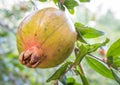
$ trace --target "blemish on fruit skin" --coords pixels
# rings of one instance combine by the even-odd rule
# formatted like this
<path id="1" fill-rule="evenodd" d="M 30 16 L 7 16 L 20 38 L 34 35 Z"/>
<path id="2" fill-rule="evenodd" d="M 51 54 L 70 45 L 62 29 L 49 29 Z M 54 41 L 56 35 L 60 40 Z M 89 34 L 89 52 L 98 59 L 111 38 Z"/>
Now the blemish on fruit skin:
<path id="1" fill-rule="evenodd" d="M 46 28 L 45 26 L 44 31 L 47 31 L 47 27 Z"/>
<path id="2" fill-rule="evenodd" d="M 36 36 L 37 36 L 37 34 L 33 35 Z"/>
<path id="3" fill-rule="evenodd" d="M 58 53 L 59 52 L 62 50 L 58 49 Z"/>

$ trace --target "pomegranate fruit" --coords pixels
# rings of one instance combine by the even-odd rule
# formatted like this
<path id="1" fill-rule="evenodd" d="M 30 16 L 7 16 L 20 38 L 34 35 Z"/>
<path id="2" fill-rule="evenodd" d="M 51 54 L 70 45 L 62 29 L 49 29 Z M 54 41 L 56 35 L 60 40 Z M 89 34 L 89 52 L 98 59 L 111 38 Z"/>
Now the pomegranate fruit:
<path id="1" fill-rule="evenodd" d="M 37 67 L 42 68 L 48 68 L 56 66 L 63 62 L 71 53 L 74 47 L 74 46 L 76 39 L 76 32 L 73 25 L 69 19 L 65 14 L 64 12 L 58 9 L 49 7 L 50 8 L 45 8 L 31 14 L 24 19 L 19 26 L 19 28 L 17 32 L 17 44 L 18 50 L 20 54 L 19 58 L 20 62 L 28 67 L 33 68 Z"/>

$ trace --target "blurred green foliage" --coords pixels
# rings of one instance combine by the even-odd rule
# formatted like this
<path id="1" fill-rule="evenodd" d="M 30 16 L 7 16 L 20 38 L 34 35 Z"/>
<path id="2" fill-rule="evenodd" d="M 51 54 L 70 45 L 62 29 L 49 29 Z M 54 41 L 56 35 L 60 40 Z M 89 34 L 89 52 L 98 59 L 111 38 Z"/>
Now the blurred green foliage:
<path id="1" fill-rule="evenodd" d="M 0 85 L 53 85 L 53 82 L 47 83 L 45 83 L 46 79 L 54 72 L 57 67 L 56 68 L 46 69 L 31 69 L 24 66 L 20 64 L 20 63 L 18 60 L 18 53 L 16 45 L 16 37 L 15 35 L 19 24 L 21 20 L 25 15 L 26 14 L 30 12 L 33 6 L 29 1 L 21 1 L 18 3 L 13 5 L 10 9 L 0 8 L 0 75 Z M 113 40 L 119 36 L 117 34 L 114 36 L 108 33 L 114 32 L 117 33 L 120 31 L 120 20 L 117 20 L 114 16 L 114 14 L 110 11 L 109 11 L 104 15 L 102 16 L 98 19 L 94 19 L 94 23 L 95 21 L 96 23 L 96 27 L 99 28 L 101 29 L 99 30 L 108 30 L 108 32 L 106 32 L 109 38 L 110 38 Z M 82 63 L 85 68 L 86 73 L 88 80 L 90 83 L 90 85 L 116 85 L 118 84 L 114 81 L 110 79 L 105 78 L 94 71 L 90 68 L 84 60 Z M 75 16 L 76 18 L 72 21 L 80 21 L 86 24 L 88 24 L 92 19 L 93 21 L 93 17 L 97 17 L 95 16 L 89 16 L 90 13 L 92 15 L 88 9 L 82 6 L 81 8 L 76 8 L 79 10 L 80 10 Z M 76 76 L 74 76 L 73 72 L 68 72 L 67 77 L 68 75 L 67 82 L 72 83 L 79 82 L 78 84 L 76 83 L 75 85 L 80 85 L 80 81 L 82 80 Z M 81 2 L 88 1 L 90 0 L 80 0 Z M 47 1 L 45 0 L 38 0 L 41 1 Z M 0 2 L 1 4 L 3 0 L 1 0 Z M 98 55 L 99 57 L 101 56 L 99 55 Z M 8 2 L 3 2 L 6 3 Z M 97 54 L 99 53 L 94 53 Z M 75 78 L 76 80 L 73 79 Z M 101 39 L 100 40 L 101 42 Z"/>
<path id="2" fill-rule="evenodd" d="M 23 18 L 27 12 L 31 11 L 32 7 L 33 7 L 31 3 L 27 1 L 19 1 L 19 3 L 15 4 L 12 7 L 11 5 L 11 9 L 7 9 L 3 8 L 0 9 L 0 75 L 0 85 L 41 85 L 39 84 L 44 85 L 45 79 L 44 80 L 44 71 L 43 71 L 39 69 L 30 69 L 21 65 L 19 61 L 18 60 L 18 53 L 16 45 L 16 36 L 15 36 L 18 26 L 18 25 Z M 45 74 L 46 75 L 50 75 L 49 73 L 47 74 Z M 0 1 L 1 4 L 3 2 L 1 1 Z M 4 1 L 4 3 L 8 3 L 6 2 Z M 50 69 L 49 71 L 51 71 Z"/>

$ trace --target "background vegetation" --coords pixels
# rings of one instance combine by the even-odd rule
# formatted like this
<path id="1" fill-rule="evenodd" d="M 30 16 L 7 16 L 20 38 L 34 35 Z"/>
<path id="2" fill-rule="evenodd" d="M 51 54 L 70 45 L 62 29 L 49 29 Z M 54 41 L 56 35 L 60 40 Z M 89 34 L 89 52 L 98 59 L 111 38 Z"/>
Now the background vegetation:
<path id="1" fill-rule="evenodd" d="M 16 36 L 15 36 L 18 26 L 20 22 L 26 14 L 31 13 L 29 12 L 33 11 L 34 6 L 32 2 L 31 1 L 23 0 L 16 0 L 18 1 L 11 5 L 7 3 L 11 1 L 12 3 L 12 0 L 1 0 L 0 3 L 1 7 L 0 5 L 0 85 L 53 85 L 53 81 L 46 83 L 46 81 L 55 71 L 59 66 L 54 68 L 46 69 L 31 69 L 24 66 L 20 64 L 20 63 L 18 60 L 18 53 L 16 45 Z M 104 32 L 105 32 L 105 35 L 96 39 L 88 39 L 87 41 L 90 43 L 105 41 L 102 39 L 106 39 L 103 37 L 107 37 L 110 38 L 111 42 L 110 40 L 108 47 L 103 47 L 105 51 L 106 51 L 111 44 L 117 39 L 120 37 L 120 33 L 119 35 L 120 29 L 120 20 L 115 18 L 114 13 L 110 10 L 109 9 L 106 13 L 99 16 L 98 16 L 100 11 L 99 10 L 93 13 L 84 5 L 86 4 L 81 4 L 80 6 L 75 8 L 75 10 L 79 10 L 73 15 L 70 15 L 74 23 L 75 22 L 80 22 L 84 24 L 89 26 L 93 26 L 95 28 Z M 84 68 L 85 72 L 86 75 L 90 84 L 91 85 L 118 85 L 117 82 L 111 79 L 106 78 L 102 76 L 98 73 L 91 69 L 88 65 L 84 59 L 82 63 L 82 64 Z M 81 80 L 78 75 L 77 77 L 74 72 L 70 71 L 66 74 L 68 78 L 69 77 L 68 81 L 76 81 L 73 79 L 74 77 L 79 84 Z M 101 49 L 98 49 L 97 51 L 92 54 L 96 54 L 99 58 L 104 57 L 99 53 Z M 73 55 L 71 55 L 69 59 L 68 57 L 68 60 L 74 59 Z M 3 6 L 8 6 L 6 7 Z"/>

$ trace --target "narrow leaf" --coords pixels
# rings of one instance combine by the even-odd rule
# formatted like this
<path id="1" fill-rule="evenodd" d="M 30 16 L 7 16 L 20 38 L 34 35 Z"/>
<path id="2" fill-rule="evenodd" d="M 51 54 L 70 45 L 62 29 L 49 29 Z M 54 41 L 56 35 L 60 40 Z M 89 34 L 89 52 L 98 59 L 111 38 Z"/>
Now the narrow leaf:
<path id="1" fill-rule="evenodd" d="M 56 5 L 58 2 L 58 0 L 53 0 L 53 1 Z"/>
<path id="2" fill-rule="evenodd" d="M 81 2 L 90 2 L 90 0 L 78 0 Z"/>
<path id="3" fill-rule="evenodd" d="M 78 3 L 74 0 L 65 0 L 64 3 L 64 4 L 68 9 L 72 9 L 76 6 L 78 6 Z"/>
<path id="4" fill-rule="evenodd" d="M 89 38 L 96 38 L 101 36 L 104 35 L 104 32 L 100 31 L 90 27 L 85 26 L 82 24 L 77 22 L 76 24 L 75 22 L 75 26 L 76 30 L 79 30 L 81 34 L 82 35 L 84 36 L 82 37 Z"/>
<path id="5" fill-rule="evenodd" d="M 120 72 L 112 68 L 111 69 L 112 73 L 116 81 L 120 84 Z"/>
<path id="6" fill-rule="evenodd" d="M 110 47 L 107 52 L 107 57 L 113 56 L 116 57 L 120 56 L 120 39 L 119 39 L 113 43 Z"/>
<path id="7" fill-rule="evenodd" d="M 70 77 L 68 78 L 67 79 L 67 85 L 74 85 L 75 81 L 75 79 L 71 77 Z"/>
<path id="8" fill-rule="evenodd" d="M 88 53 L 94 52 L 95 51 L 100 47 L 106 45 L 109 41 L 109 39 L 107 37 L 106 40 L 102 43 L 98 43 L 90 45 L 89 46 Z"/>
<path id="9" fill-rule="evenodd" d="M 83 85 L 81 83 L 77 83 L 77 82 L 73 85 Z"/>
<path id="10" fill-rule="evenodd" d="M 7 32 L 0 32 L 0 37 L 5 37 L 9 34 Z"/>
<path id="11" fill-rule="evenodd" d="M 103 76 L 108 78 L 113 79 L 112 73 L 108 67 L 106 66 L 108 65 L 106 65 L 102 62 L 94 58 L 86 56 L 87 63 L 88 63 L 90 67 Z"/>
<path id="12" fill-rule="evenodd" d="M 84 27 L 86 28 L 81 28 L 80 31 L 82 35 L 86 38 L 95 38 L 103 35 L 105 34 L 101 31 L 99 31 L 93 28 L 89 27 Z"/>
<path id="13" fill-rule="evenodd" d="M 60 78 L 63 73 L 64 75 L 64 73 L 66 70 L 69 64 L 70 66 L 71 62 L 68 62 L 64 64 L 52 75 L 47 81 L 48 82 L 52 80 L 55 80 Z"/>
<path id="14" fill-rule="evenodd" d="M 74 14 L 74 9 L 68 9 L 68 10 L 70 14 Z"/>
<path id="15" fill-rule="evenodd" d="M 79 47 L 79 51 L 78 54 L 76 56 L 76 61 L 75 59 L 76 65 L 79 64 L 87 53 L 87 46 L 86 46 L 80 42 L 78 40 L 77 45 L 78 49 Z"/>
<path id="16" fill-rule="evenodd" d="M 116 58 L 113 60 L 113 65 L 111 65 L 115 68 L 116 68 L 120 67 L 120 57 Z"/>
<path id="17" fill-rule="evenodd" d="M 107 56 L 106 54 L 107 58 L 107 61 L 108 65 L 109 65 L 116 68 L 119 67 L 120 67 L 120 62 L 119 64 L 120 58 L 120 39 L 119 39 L 113 43 L 110 47 L 107 52 Z"/>
<path id="18" fill-rule="evenodd" d="M 40 0 L 38 1 L 44 2 L 48 1 L 46 0 Z"/>

